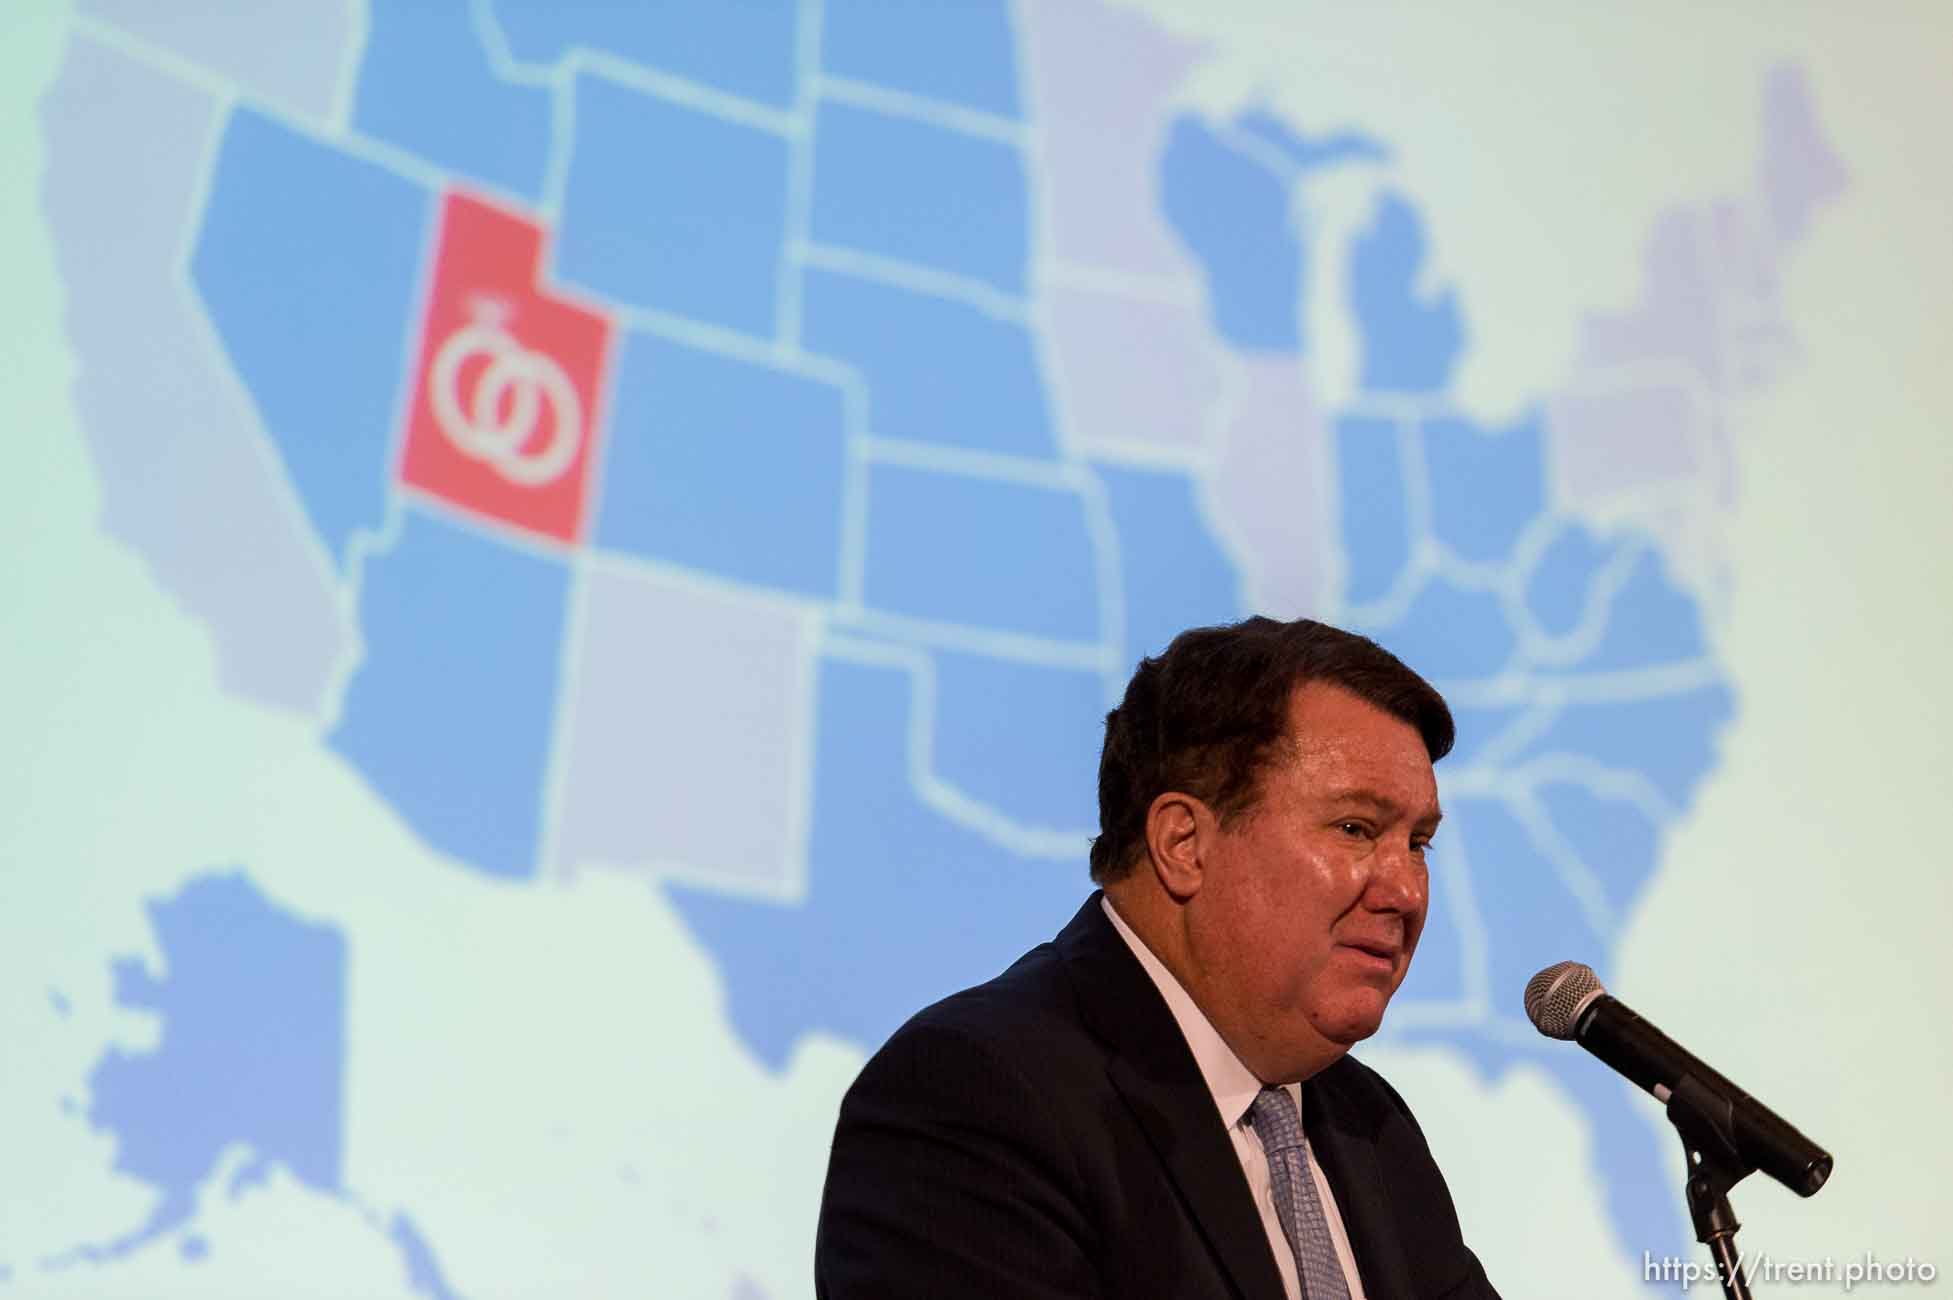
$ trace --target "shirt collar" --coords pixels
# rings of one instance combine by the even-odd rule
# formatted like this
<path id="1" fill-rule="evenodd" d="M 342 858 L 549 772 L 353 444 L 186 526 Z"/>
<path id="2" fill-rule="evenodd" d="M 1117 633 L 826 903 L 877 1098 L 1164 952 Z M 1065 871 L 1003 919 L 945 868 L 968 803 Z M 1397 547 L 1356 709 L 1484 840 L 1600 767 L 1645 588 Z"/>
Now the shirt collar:
<path id="1" fill-rule="evenodd" d="M 1119 934 L 1161 994 L 1180 1029 L 1212 1097 L 1223 1124 L 1231 1129 L 1241 1123 L 1264 1085 L 1241 1061 L 1173 974 L 1125 922 L 1107 896 L 1101 896 L 1101 906 Z M 1300 1086 L 1289 1083 L 1285 1088 L 1300 1106 Z"/>

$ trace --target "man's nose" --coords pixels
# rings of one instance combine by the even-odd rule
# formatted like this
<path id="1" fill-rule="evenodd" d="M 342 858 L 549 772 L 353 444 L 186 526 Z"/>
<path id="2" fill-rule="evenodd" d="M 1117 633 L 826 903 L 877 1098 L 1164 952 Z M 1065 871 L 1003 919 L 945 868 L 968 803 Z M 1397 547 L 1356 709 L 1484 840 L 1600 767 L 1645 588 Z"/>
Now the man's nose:
<path id="1" fill-rule="evenodd" d="M 1428 896 L 1428 874 L 1422 859 L 1411 847 L 1407 840 L 1385 843 L 1372 860 L 1374 868 L 1365 897 L 1366 904 L 1374 910 L 1415 914 L 1423 912 Z"/>

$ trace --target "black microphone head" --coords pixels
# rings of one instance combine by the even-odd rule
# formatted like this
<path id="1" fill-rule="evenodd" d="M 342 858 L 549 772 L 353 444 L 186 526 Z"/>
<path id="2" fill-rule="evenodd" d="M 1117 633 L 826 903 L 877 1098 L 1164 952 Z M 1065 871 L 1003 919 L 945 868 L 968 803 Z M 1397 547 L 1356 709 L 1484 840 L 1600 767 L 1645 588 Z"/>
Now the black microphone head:
<path id="1" fill-rule="evenodd" d="M 1542 1034 L 1557 1039 L 1570 1040 L 1575 1037 L 1580 1016 L 1593 1001 L 1605 994 L 1605 989 L 1592 969 L 1582 963 L 1563 961 L 1541 970 L 1528 981 L 1524 993 L 1524 1006 L 1529 1019 Z"/>

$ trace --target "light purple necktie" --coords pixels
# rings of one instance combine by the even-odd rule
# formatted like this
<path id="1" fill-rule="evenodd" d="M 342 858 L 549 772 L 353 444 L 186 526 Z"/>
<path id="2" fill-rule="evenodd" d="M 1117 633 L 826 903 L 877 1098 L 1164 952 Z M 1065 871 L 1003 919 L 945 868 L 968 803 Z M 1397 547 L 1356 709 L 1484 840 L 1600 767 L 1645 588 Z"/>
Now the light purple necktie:
<path id="1" fill-rule="evenodd" d="M 1304 1294 L 1309 1300 L 1349 1300 L 1349 1289 L 1330 1236 L 1324 1209 L 1306 1159 L 1306 1141 L 1297 1103 L 1284 1087 L 1264 1087 L 1250 1108 L 1249 1116 L 1269 1161 L 1274 1199 L 1280 1221 L 1294 1257 Z"/>

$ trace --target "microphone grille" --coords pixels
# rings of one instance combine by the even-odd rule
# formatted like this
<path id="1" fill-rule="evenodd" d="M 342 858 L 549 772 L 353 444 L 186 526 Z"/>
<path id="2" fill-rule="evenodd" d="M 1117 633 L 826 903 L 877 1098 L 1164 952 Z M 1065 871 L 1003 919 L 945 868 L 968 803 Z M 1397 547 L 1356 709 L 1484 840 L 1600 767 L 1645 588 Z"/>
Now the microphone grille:
<path id="1" fill-rule="evenodd" d="M 1605 991 L 1595 972 L 1585 964 L 1564 960 L 1541 970 L 1528 981 L 1524 994 L 1524 1006 L 1529 1019 L 1542 1034 L 1557 1039 L 1574 1039 L 1577 1020 L 1588 1004 Z"/>

